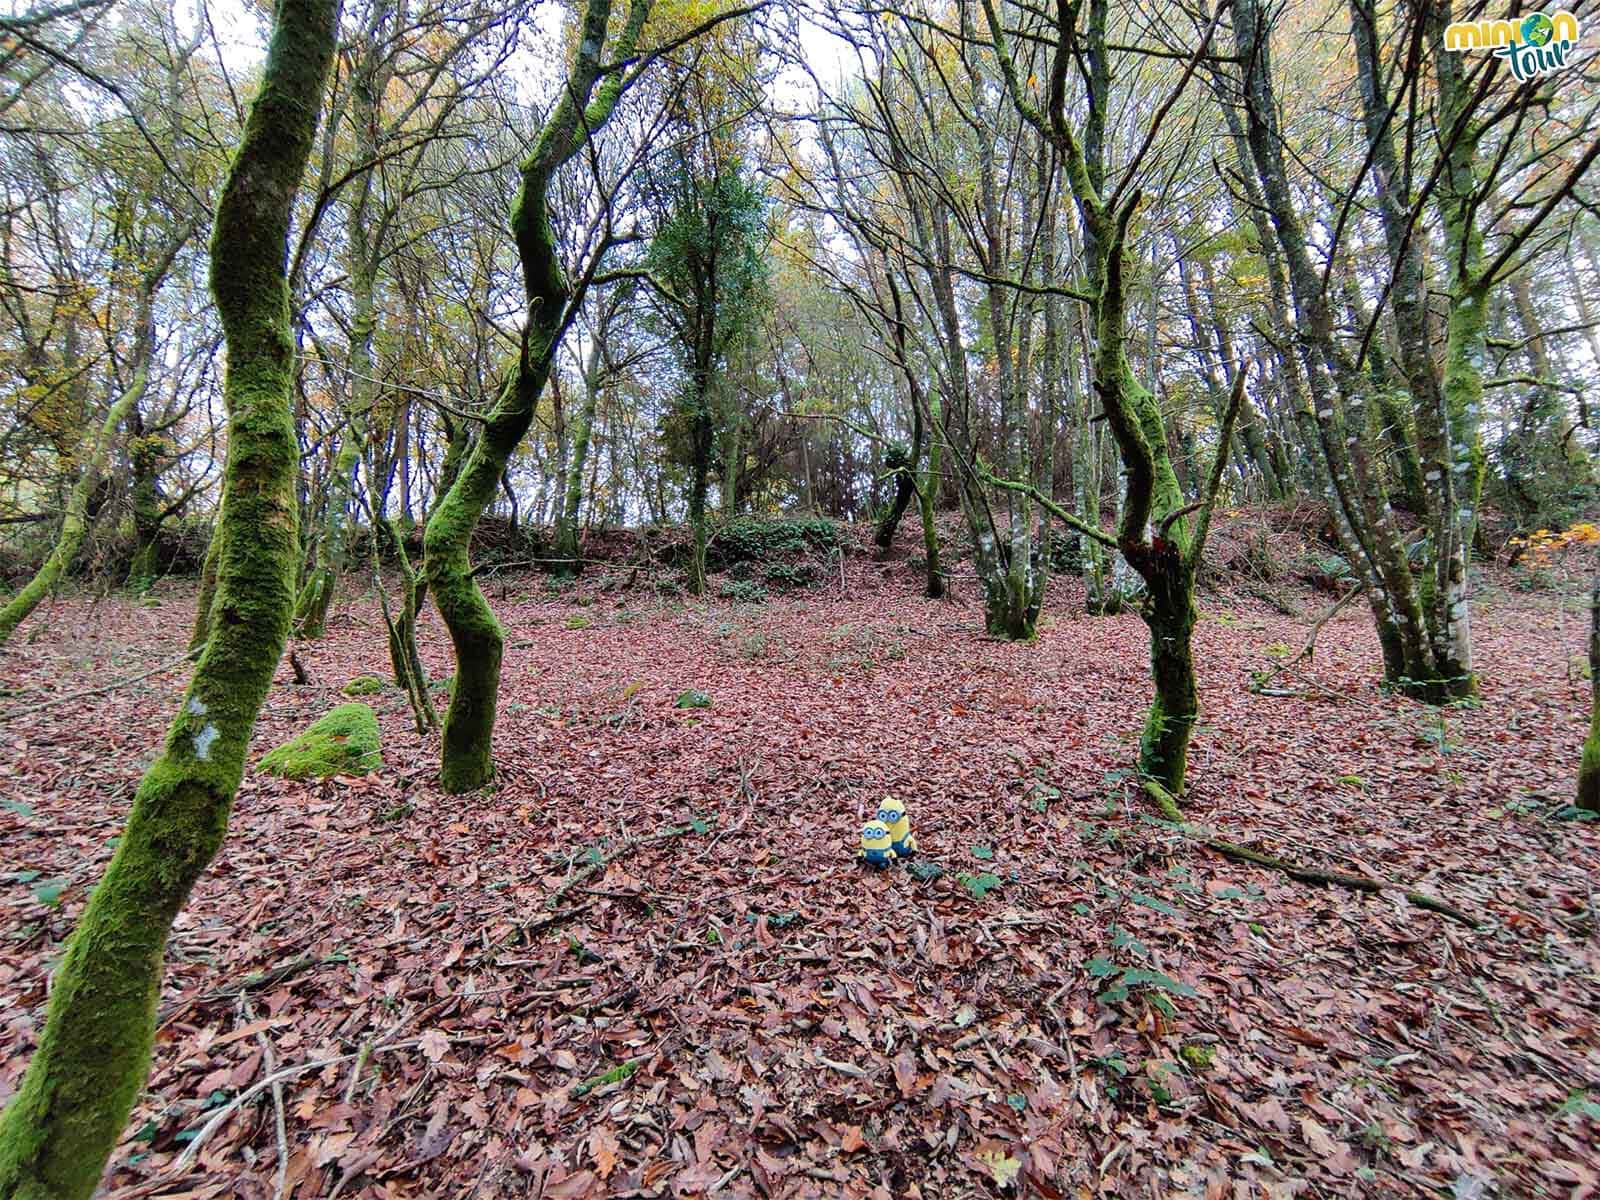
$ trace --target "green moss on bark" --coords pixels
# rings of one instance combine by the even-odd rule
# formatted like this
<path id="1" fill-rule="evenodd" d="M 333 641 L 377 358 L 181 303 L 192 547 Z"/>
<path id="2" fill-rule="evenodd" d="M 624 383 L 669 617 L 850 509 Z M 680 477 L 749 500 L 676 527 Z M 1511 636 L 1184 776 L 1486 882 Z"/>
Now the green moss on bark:
<path id="1" fill-rule="evenodd" d="M 207 551 L 202 570 L 194 620 L 189 647 L 190 651 L 198 651 L 205 643 L 210 633 L 210 620 L 214 604 L 221 544 L 225 523 L 223 513 L 219 507 L 217 520 Z"/>
<path id="2" fill-rule="evenodd" d="M 450 635 L 457 663 L 456 679 L 443 727 L 440 781 L 446 791 L 459 794 L 485 785 L 493 776 L 492 746 L 504 637 L 502 629 L 472 577 L 469 554 L 470 535 L 495 494 L 506 465 L 532 423 L 535 404 L 549 374 L 553 352 L 574 297 L 558 257 L 556 238 L 549 219 L 547 191 L 555 174 L 610 117 L 621 91 L 621 72 L 604 73 L 601 55 L 606 46 L 611 0 L 587 0 L 578 49 L 561 96 L 540 131 L 522 170 L 522 181 L 509 217 L 520 256 L 529 313 L 519 359 L 459 472 L 428 521 L 424 537 L 424 577 Z M 608 56 L 623 62 L 632 54 L 651 4 L 633 4 L 627 23 Z"/>
<path id="3" fill-rule="evenodd" d="M 141 781 L 119 846 L 77 925 L 53 982 L 43 1033 L 16 1094 L 0 1119 L 0 1199 L 88 1200 L 147 1075 L 166 942 L 172 920 L 222 842 L 251 732 L 287 637 L 297 548 L 295 483 L 299 456 L 291 415 L 292 354 L 285 266 L 290 209 L 312 142 L 336 28 L 335 0 L 280 0 L 266 69 L 219 206 L 212 243 L 212 283 L 229 351 L 223 398 L 230 421 L 216 595 L 207 644 L 162 753 Z"/>
<path id="4" fill-rule="evenodd" d="M 335 775 L 363 775 L 383 765 L 379 727 L 373 710 L 365 703 L 353 702 L 337 706 L 315 722 L 302 734 L 268 752 L 257 765 L 258 772 L 296 780 L 329 777 Z"/>

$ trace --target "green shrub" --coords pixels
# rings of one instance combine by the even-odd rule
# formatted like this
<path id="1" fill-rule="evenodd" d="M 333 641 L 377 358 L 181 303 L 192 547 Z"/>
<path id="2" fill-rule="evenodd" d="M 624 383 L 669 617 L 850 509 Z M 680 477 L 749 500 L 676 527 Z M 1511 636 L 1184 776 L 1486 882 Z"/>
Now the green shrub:
<path id="1" fill-rule="evenodd" d="M 801 562 L 797 564 L 777 563 L 768 564 L 763 572 L 767 583 L 780 589 L 803 588 L 815 582 L 816 571 L 810 562 Z"/>
<path id="2" fill-rule="evenodd" d="M 818 551 L 831 551 L 840 545 L 837 526 L 829 519 L 818 517 L 782 518 L 766 517 L 741 517 L 728 522 L 718 528 L 708 549 L 708 560 L 714 569 L 725 569 L 741 561 L 767 562 L 781 555 Z"/>
<path id="3" fill-rule="evenodd" d="M 1083 575 L 1084 569 L 1082 539 L 1081 535 L 1052 531 L 1049 542 L 1048 561 L 1050 571 L 1055 574 Z"/>
<path id="4" fill-rule="evenodd" d="M 736 602 L 757 603 L 765 602 L 768 595 L 766 588 L 752 581 L 726 580 L 719 587 L 719 596 Z"/>

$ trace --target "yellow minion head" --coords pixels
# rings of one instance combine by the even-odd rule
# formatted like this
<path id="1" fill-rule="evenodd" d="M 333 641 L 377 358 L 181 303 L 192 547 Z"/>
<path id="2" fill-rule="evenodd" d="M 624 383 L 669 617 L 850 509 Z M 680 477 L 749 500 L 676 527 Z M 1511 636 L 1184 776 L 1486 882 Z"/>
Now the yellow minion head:
<path id="1" fill-rule="evenodd" d="M 880 802 L 875 819 L 888 828 L 892 845 L 898 856 L 903 857 L 916 849 L 916 842 L 911 833 L 910 822 L 903 802 L 892 796 L 887 796 Z"/>
<path id="2" fill-rule="evenodd" d="M 870 820 L 863 826 L 858 856 L 870 866 L 886 866 L 896 857 L 888 826 L 876 820 Z"/>

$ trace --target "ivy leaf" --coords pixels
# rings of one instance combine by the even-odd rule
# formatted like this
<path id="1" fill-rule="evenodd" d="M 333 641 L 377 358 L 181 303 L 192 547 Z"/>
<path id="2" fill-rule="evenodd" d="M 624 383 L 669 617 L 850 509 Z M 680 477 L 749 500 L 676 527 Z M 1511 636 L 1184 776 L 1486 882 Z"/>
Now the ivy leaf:
<path id="1" fill-rule="evenodd" d="M 1142 893 L 1133 893 L 1130 898 L 1136 903 L 1167 916 L 1178 916 L 1178 910 L 1171 905 L 1153 896 Z"/>
<path id="2" fill-rule="evenodd" d="M 63 880 L 49 880 L 36 885 L 33 890 L 34 897 L 41 903 L 51 907 L 58 906 L 66 885 Z"/>
<path id="3" fill-rule="evenodd" d="M 991 873 L 986 873 L 978 876 L 963 874 L 959 877 L 960 882 L 969 890 L 975 899 L 983 899 L 988 892 L 1002 883 L 1000 877 Z"/>

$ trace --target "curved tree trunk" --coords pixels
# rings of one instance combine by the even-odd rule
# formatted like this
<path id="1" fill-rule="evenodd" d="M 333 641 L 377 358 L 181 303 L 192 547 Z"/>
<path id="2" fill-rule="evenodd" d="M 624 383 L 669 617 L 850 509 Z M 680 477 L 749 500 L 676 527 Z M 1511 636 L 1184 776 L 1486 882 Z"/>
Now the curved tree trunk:
<path id="1" fill-rule="evenodd" d="M 148 1072 L 166 940 L 173 919 L 221 843 L 252 730 L 288 634 L 297 552 L 296 472 L 299 461 L 291 408 L 293 346 L 285 272 L 290 211 L 313 139 L 337 28 L 337 0 L 279 0 L 265 72 L 219 204 L 212 242 L 211 284 L 229 349 L 223 399 L 230 419 L 215 607 L 210 636 L 161 755 L 142 779 L 118 849 L 84 911 L 53 982 L 45 1028 L 19 1089 L 0 1121 L 0 1199 L 83 1200 L 92 1194 Z"/>
<path id="2" fill-rule="evenodd" d="M 61 579 L 78 553 L 89 528 L 89 503 L 91 495 L 102 474 L 119 425 L 136 404 L 145 387 L 148 374 L 148 360 L 141 365 L 128 389 L 113 405 L 91 445 L 89 455 L 68 498 L 57 542 L 34 576 L 0 611 L 0 646 L 4 644 L 15 630 L 37 607 Z"/>
<path id="3" fill-rule="evenodd" d="M 932 599 L 942 598 L 945 593 L 945 584 L 940 559 L 940 549 L 935 517 L 934 502 L 941 483 L 942 451 L 942 433 L 940 427 L 942 405 L 938 393 L 936 387 L 928 393 L 930 424 L 932 428 L 929 439 L 926 469 L 917 492 L 923 538 L 926 576 L 925 595 Z"/>
<path id="4" fill-rule="evenodd" d="M 555 236 L 549 218 L 547 193 L 554 175 L 608 119 L 621 92 L 621 75 L 615 70 L 600 84 L 611 0 L 588 0 L 577 53 L 563 91 L 522 168 L 522 183 L 511 213 L 511 225 L 518 247 L 529 311 L 519 358 L 455 478 L 430 517 L 424 534 L 424 577 L 452 640 L 457 668 L 443 730 L 440 781 L 446 791 L 459 794 L 485 785 L 493 776 L 492 747 L 504 633 L 471 574 L 469 539 L 495 494 L 510 459 L 533 421 L 535 404 L 549 376 L 555 344 L 565 326 L 574 295 L 558 257 Z M 631 55 L 651 6 L 649 0 L 634 0 L 627 25 L 611 50 L 617 62 Z"/>
<path id="5" fill-rule="evenodd" d="M 1186 504 L 1170 455 L 1162 413 L 1154 395 L 1136 380 L 1126 352 L 1127 226 L 1142 199 L 1137 189 L 1125 197 L 1103 197 L 1098 147 L 1106 110 L 1107 91 L 1093 89 L 1082 143 L 1074 136 L 1058 93 L 1047 119 L 1025 99 L 993 0 L 984 0 L 984 9 L 1006 84 L 1021 114 L 1051 138 L 1062 157 L 1082 225 L 1095 328 L 1092 380 L 1119 452 L 1127 482 L 1115 544 L 1146 584 L 1140 611 L 1150 628 L 1152 672 L 1156 695 L 1147 717 L 1139 764 L 1141 773 L 1175 794 L 1184 784 L 1189 743 L 1199 710 L 1190 636 L 1196 620 L 1195 581 L 1215 503 L 1230 459 L 1234 429 L 1244 397 L 1245 371 L 1237 369 L 1206 491 L 1195 504 Z M 1094 0 L 1089 13 L 1088 52 L 1092 63 L 1105 56 L 1107 0 Z M 1097 541 L 1105 536 L 1094 526 L 1068 516 L 1031 485 L 1023 485 L 1045 508 Z M 1056 72 L 1066 73 L 1065 48 L 1057 48 Z M 1192 531 L 1188 514 L 1198 509 Z"/>
<path id="6" fill-rule="evenodd" d="M 1588 646 L 1588 657 L 1591 680 L 1591 728 L 1584 744 L 1578 779 L 1576 806 L 1592 812 L 1600 812 L 1600 572 L 1596 573 L 1591 594 L 1591 628 Z"/>

